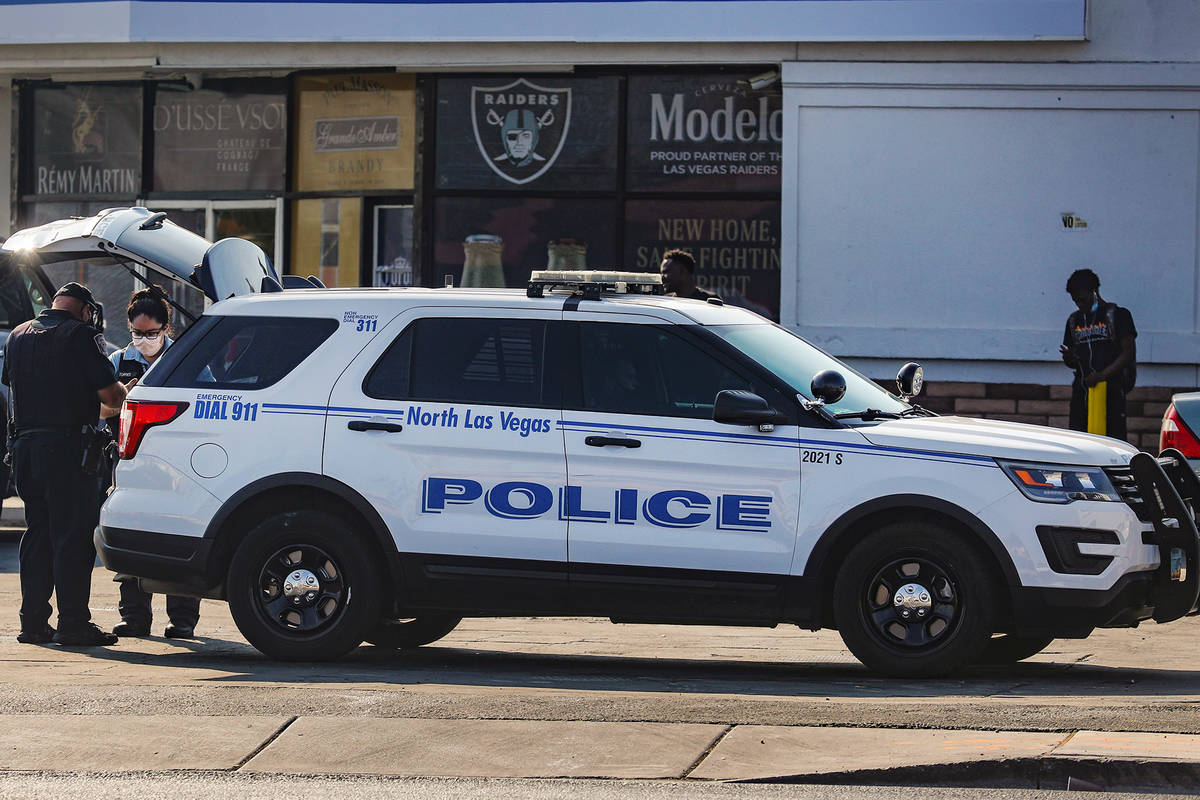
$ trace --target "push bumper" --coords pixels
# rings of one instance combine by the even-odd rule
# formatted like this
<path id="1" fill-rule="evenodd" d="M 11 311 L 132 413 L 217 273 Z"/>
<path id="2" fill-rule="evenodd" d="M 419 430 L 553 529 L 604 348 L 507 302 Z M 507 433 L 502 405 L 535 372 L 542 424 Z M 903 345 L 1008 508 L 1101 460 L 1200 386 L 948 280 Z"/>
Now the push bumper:
<path id="1" fill-rule="evenodd" d="M 98 526 L 94 535 L 95 548 L 104 566 L 111 571 L 137 578 L 143 589 L 150 591 L 222 599 L 223 593 L 220 579 L 212 574 L 211 552 L 213 543 L 210 539 L 102 526 Z"/>
<path id="2" fill-rule="evenodd" d="M 1140 518 L 1149 520 L 1155 529 L 1144 535 L 1145 542 L 1158 546 L 1160 562 L 1152 588 L 1153 618 L 1160 623 L 1175 620 L 1196 609 L 1200 590 L 1200 532 L 1197 528 L 1195 515 L 1200 499 L 1200 481 L 1180 452 L 1168 448 L 1158 460 L 1146 453 L 1138 453 L 1130 461 L 1130 471 L 1136 482 L 1141 508 Z"/>

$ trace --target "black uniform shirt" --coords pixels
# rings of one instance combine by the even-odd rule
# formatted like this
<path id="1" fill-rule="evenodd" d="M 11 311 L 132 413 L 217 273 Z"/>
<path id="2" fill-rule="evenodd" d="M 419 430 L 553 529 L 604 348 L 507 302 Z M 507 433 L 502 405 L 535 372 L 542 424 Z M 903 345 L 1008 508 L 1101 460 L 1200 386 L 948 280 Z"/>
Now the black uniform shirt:
<path id="1" fill-rule="evenodd" d="M 76 319 L 65 310 L 47 309 L 33 320 L 19 325 L 10 335 L 5 345 L 5 356 L 0 381 L 12 388 L 13 419 L 17 429 L 52 427 L 78 429 L 85 425 L 94 425 L 99 413 L 97 391 L 116 382 L 116 375 L 105 353 L 103 337 L 94 328 Z"/>

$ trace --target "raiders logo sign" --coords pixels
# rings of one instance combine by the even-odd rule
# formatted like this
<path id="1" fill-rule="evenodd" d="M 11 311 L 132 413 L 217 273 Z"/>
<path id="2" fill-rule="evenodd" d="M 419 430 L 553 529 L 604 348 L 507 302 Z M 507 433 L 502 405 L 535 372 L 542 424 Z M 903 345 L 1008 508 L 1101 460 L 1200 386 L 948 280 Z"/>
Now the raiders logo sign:
<path id="1" fill-rule="evenodd" d="M 569 130 L 571 110 L 571 89 L 544 88 L 520 79 L 499 87 L 472 87 L 471 115 L 475 138 L 482 157 L 499 176 L 513 184 L 526 184 L 544 174 L 554 163 L 562 149 Z"/>

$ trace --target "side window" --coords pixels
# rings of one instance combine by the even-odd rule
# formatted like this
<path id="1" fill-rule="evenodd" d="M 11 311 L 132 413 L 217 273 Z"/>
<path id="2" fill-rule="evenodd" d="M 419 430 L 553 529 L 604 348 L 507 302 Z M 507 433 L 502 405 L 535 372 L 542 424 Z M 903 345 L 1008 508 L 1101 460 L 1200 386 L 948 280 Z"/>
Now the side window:
<path id="1" fill-rule="evenodd" d="M 544 321 L 483 318 L 427 318 L 415 321 L 396 339 L 370 373 L 364 385 L 365 394 L 379 399 L 414 400 L 524 406 L 545 406 L 543 372 L 546 326 Z"/>
<path id="2" fill-rule="evenodd" d="M 364 385 L 364 393 L 372 398 L 392 400 L 403 400 L 409 398 L 411 368 L 412 364 L 412 345 L 415 325 L 409 325 L 390 346 L 368 375 Z"/>
<path id="3" fill-rule="evenodd" d="M 168 387 L 251 390 L 267 388 L 282 379 L 304 360 L 337 329 L 338 322 L 332 319 L 235 316 L 224 316 L 219 318 L 183 357 L 162 384 Z"/>
<path id="4" fill-rule="evenodd" d="M 666 329 L 650 325 L 583 323 L 580 327 L 581 365 L 584 409 L 593 411 L 710 419 L 716 394 L 724 389 L 746 389 L 760 393 L 768 390 L 757 386 L 693 343 Z"/>
<path id="5" fill-rule="evenodd" d="M 32 318 L 32 309 L 26 284 L 22 279 L 19 270 L 10 265 L 6 257 L 0 260 L 0 328 L 10 329 Z"/>
<path id="6" fill-rule="evenodd" d="M 47 297 L 39 281 L 35 281 L 31 275 L 23 274 L 23 280 L 30 302 L 31 300 L 33 316 L 36 316 L 51 305 L 51 298 Z"/>

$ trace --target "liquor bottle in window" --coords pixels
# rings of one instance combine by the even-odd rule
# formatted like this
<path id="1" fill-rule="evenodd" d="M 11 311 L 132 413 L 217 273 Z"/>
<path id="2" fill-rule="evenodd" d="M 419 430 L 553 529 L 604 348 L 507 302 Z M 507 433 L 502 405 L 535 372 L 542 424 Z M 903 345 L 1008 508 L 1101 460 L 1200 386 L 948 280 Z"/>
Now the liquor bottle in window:
<path id="1" fill-rule="evenodd" d="M 463 246 L 465 256 L 461 287 L 497 287 L 502 288 L 506 286 L 502 260 L 503 242 L 501 237 L 489 234 L 474 234 L 466 237 Z"/>
<path id="2" fill-rule="evenodd" d="M 548 242 L 547 269 L 587 269 L 587 243 L 571 238 L 564 238 Z"/>

